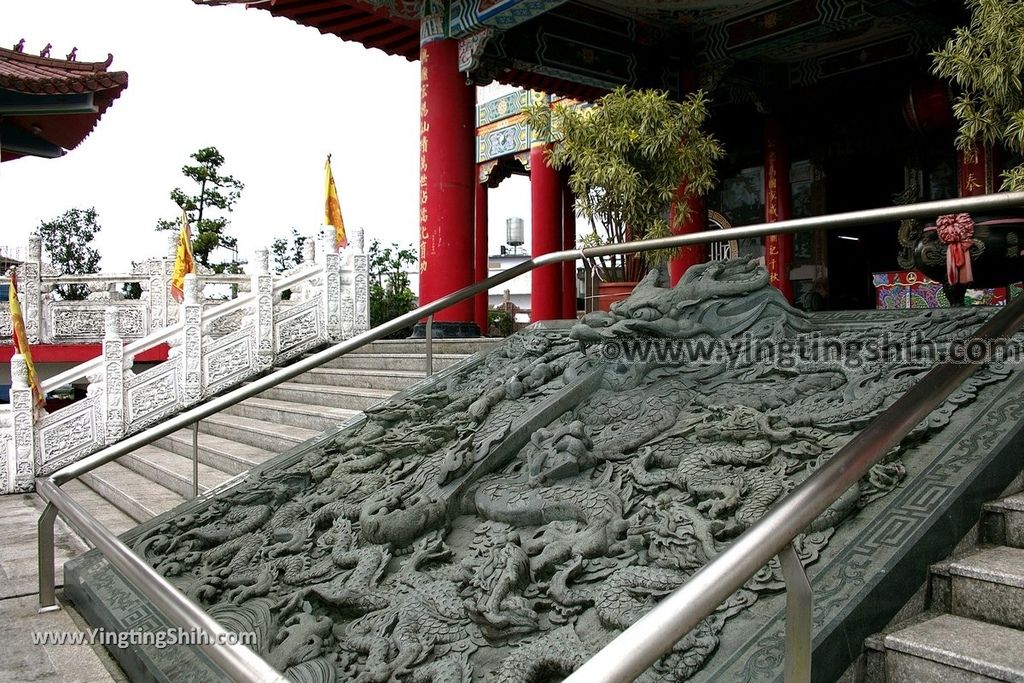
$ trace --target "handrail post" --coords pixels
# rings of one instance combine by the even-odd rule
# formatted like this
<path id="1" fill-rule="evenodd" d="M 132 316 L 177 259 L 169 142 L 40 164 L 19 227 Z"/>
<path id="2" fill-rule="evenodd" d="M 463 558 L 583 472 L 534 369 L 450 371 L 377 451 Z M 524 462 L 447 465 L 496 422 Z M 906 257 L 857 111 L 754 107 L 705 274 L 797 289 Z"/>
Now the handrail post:
<path id="1" fill-rule="evenodd" d="M 192 497 L 195 498 L 199 496 L 199 465 L 198 446 L 199 424 L 200 420 L 196 420 L 192 425 Z"/>
<path id="2" fill-rule="evenodd" d="M 785 651 L 784 664 L 784 683 L 809 683 L 811 679 L 811 650 L 813 594 L 805 570 L 791 542 L 778 555 L 786 585 Z"/>
<path id="3" fill-rule="evenodd" d="M 39 590 L 39 613 L 57 610 L 61 607 L 56 602 L 55 587 L 54 527 L 58 509 L 48 501 L 38 520 L 38 568 Z"/>
<path id="4" fill-rule="evenodd" d="M 269 252 L 265 249 L 259 249 L 255 251 L 254 266 L 254 271 L 251 275 L 251 292 L 255 298 L 253 302 L 252 313 L 254 317 L 254 325 L 256 345 L 254 361 L 256 369 L 262 371 L 272 366 L 275 352 L 274 345 L 274 287 L 273 278 L 269 272 Z"/>
<path id="5" fill-rule="evenodd" d="M 124 345 L 120 336 L 119 327 L 118 308 L 109 305 L 104 311 L 104 338 L 102 343 L 103 359 L 103 435 L 104 443 L 113 444 L 122 437 L 125 431 L 124 370 Z"/>
<path id="6" fill-rule="evenodd" d="M 426 376 L 429 377 L 433 375 L 432 341 L 433 313 L 427 317 L 425 329 L 426 351 Z"/>

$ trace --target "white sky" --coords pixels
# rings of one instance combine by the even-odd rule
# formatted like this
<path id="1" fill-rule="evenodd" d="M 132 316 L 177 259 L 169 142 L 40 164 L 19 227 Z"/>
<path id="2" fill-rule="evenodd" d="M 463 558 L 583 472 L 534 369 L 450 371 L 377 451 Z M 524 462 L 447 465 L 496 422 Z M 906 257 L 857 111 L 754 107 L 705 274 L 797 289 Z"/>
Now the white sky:
<path id="1" fill-rule="evenodd" d="M 238 238 L 241 258 L 294 228 L 311 235 L 322 222 L 324 157 L 329 151 L 347 227 L 363 226 L 368 240 L 417 244 L 419 65 L 325 35 L 262 11 L 231 7 L 201 7 L 188 0 L 32 0 L 28 2 L 0 1 L 0 44 L 8 48 L 24 37 L 27 51 L 36 54 L 49 42 L 54 56 L 64 56 L 75 46 L 82 61 L 103 61 L 109 51 L 115 56 L 111 69 L 128 71 L 130 84 L 83 143 L 61 159 L 21 159 L 0 165 L 0 245 L 21 247 L 38 224 L 74 207 L 96 206 L 102 228 L 96 242 L 105 272 L 127 272 L 130 262 L 165 253 L 168 235 L 152 229 L 159 218 L 174 218 L 178 211 L 167 195 L 177 185 L 190 190 L 179 170 L 199 147 L 216 146 L 227 159 L 223 170 L 247 185 L 232 215 L 230 233 Z M 529 248 L 529 180 L 513 177 L 489 195 L 490 251 L 494 254 L 505 239 L 505 218 L 522 216 Z"/>

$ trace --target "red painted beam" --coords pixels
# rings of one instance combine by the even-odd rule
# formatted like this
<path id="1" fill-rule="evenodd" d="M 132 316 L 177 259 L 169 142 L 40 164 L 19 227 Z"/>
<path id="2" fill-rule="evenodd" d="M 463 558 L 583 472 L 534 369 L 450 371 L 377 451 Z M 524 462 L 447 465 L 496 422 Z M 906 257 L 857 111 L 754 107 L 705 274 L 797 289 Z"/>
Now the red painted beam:
<path id="1" fill-rule="evenodd" d="M 33 360 L 35 364 L 48 363 L 82 363 L 93 359 L 102 355 L 102 344 L 39 344 L 30 346 Z M 160 344 L 135 356 L 135 362 L 161 362 L 167 360 L 169 348 L 168 344 Z M 0 346 L 0 362 L 9 363 L 14 353 L 14 347 L 10 345 Z"/>

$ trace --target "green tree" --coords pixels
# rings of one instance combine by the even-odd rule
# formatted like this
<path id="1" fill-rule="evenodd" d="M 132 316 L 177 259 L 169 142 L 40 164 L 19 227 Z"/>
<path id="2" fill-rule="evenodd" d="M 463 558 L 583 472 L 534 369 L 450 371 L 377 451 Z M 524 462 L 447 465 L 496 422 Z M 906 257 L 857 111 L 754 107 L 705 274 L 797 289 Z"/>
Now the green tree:
<path id="1" fill-rule="evenodd" d="M 374 327 L 397 317 L 416 308 L 416 298 L 411 288 L 408 272 L 417 262 L 416 252 L 412 247 L 400 248 L 397 242 L 386 248 L 381 246 L 379 240 L 373 239 L 367 252 L 370 287 L 369 295 L 370 303 L 370 324 Z M 405 329 L 391 334 L 388 338 L 396 338 L 408 336 L 409 330 Z"/>
<path id="2" fill-rule="evenodd" d="M 273 258 L 273 267 L 275 272 L 279 274 L 302 263 L 304 246 L 309 237 L 300 234 L 294 226 L 291 230 L 291 240 L 284 238 L 277 238 L 272 242 L 271 251 Z"/>
<path id="3" fill-rule="evenodd" d="M 569 184 L 576 196 L 576 209 L 591 223 L 592 233 L 587 239 L 590 244 L 623 242 L 632 239 L 648 239 L 667 236 L 671 233 L 669 210 L 674 203 L 677 224 L 686 219 L 686 196 L 705 194 L 715 183 L 715 163 L 724 153 L 716 139 L 702 130 L 707 117 L 709 101 L 701 90 L 690 95 L 681 102 L 672 101 L 663 91 L 618 89 L 599 99 L 591 108 L 576 108 L 560 104 L 550 110 L 546 102 L 536 104 L 528 112 L 529 122 L 536 138 L 557 141 L 547 159 L 553 169 L 570 168 Z M 662 263 L 675 255 L 675 249 L 647 253 L 646 260 L 652 264 Z M 685 195 L 678 196 L 679 184 L 685 178 L 687 182 Z M 597 223 L 603 226 L 605 237 L 598 234 Z"/>
<path id="4" fill-rule="evenodd" d="M 221 173 L 221 168 L 225 162 L 223 155 L 214 147 L 205 147 L 190 155 L 196 164 L 182 166 L 182 174 L 195 184 L 190 193 L 176 187 L 170 194 L 171 201 L 186 211 L 192 227 L 193 253 L 196 261 L 210 268 L 215 272 L 241 272 L 236 255 L 231 260 L 215 262 L 211 260 L 214 251 L 220 248 L 236 253 L 237 249 L 237 239 L 227 234 L 228 217 L 244 188 L 243 184 L 232 176 Z M 158 220 L 157 230 L 178 230 L 180 226 L 180 216 Z"/>
<path id="5" fill-rule="evenodd" d="M 56 219 L 42 222 L 38 228 L 43 248 L 52 264 L 60 274 L 89 274 L 99 272 L 100 253 L 91 244 L 101 228 L 97 221 L 97 215 L 94 206 L 84 210 L 75 208 L 69 210 Z M 60 297 L 67 300 L 83 300 L 90 294 L 90 288 L 85 285 L 73 284 L 56 287 Z"/>
<path id="6" fill-rule="evenodd" d="M 1024 154 L 1024 91 L 1020 77 L 1024 71 L 1024 4 L 1016 0 L 967 0 L 966 4 L 971 12 L 970 25 L 957 28 L 942 49 L 932 52 L 935 73 L 952 81 L 960 90 L 954 104 L 954 113 L 960 124 L 956 146 L 969 153 L 979 144 L 1001 144 L 1011 153 Z M 1024 190 L 1024 166 L 1019 165 L 1003 172 L 1003 190 Z"/>

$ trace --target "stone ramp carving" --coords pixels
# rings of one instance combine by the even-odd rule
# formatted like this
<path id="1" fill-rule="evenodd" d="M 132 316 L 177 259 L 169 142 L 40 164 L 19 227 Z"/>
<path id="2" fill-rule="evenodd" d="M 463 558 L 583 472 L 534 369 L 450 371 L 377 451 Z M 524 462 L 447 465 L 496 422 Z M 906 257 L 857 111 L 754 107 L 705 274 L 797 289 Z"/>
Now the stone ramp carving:
<path id="1" fill-rule="evenodd" d="M 342 430 L 327 433 L 261 466 L 233 488 L 182 506 L 125 535 L 125 540 L 173 583 L 232 628 L 259 634 L 256 650 L 294 681 L 538 681 L 569 672 L 691 575 L 839 448 L 928 369 L 930 361 L 885 358 L 897 345 L 949 339 L 973 330 L 989 313 L 977 310 L 836 313 L 807 316 L 788 307 L 761 270 L 747 261 L 693 267 L 674 291 L 644 280 L 630 299 L 571 328 L 542 324 L 407 390 Z M 816 676 L 845 665 L 850 646 L 877 628 L 913 589 L 917 563 L 954 539 L 957 526 L 1012 467 L 1008 454 L 1020 425 L 1020 372 L 995 364 L 979 372 L 797 540 L 798 555 L 809 566 L 816 593 Z M 765 680 L 781 675 L 782 571 L 770 564 L 645 675 L 645 680 Z M 66 592 L 92 622 L 110 628 L 155 628 L 161 619 L 97 556 L 88 555 L 66 566 Z M 883 354 L 846 356 L 842 362 L 792 362 L 792 350 L 770 363 L 725 341 L 793 346 L 822 344 L 823 338 L 862 348 L 875 339 Z M 122 663 L 133 676 L 172 665 L 204 682 L 216 675 L 194 651 L 157 652 L 142 646 L 123 653 Z M 721 353 L 698 361 L 679 358 L 684 342 L 713 344 Z"/>

